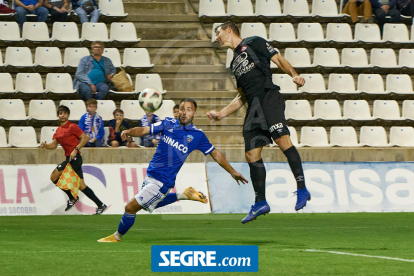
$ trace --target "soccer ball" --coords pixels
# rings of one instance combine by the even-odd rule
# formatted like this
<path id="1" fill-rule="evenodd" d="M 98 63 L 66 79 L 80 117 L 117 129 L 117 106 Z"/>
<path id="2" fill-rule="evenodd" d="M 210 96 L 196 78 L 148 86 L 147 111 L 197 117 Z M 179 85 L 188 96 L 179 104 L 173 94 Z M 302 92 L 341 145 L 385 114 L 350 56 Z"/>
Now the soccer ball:
<path id="1" fill-rule="evenodd" d="M 155 89 L 153 88 L 145 88 L 139 95 L 138 99 L 139 103 L 143 110 L 147 111 L 148 112 L 154 112 L 156 111 L 162 106 L 163 100 L 162 94 Z"/>

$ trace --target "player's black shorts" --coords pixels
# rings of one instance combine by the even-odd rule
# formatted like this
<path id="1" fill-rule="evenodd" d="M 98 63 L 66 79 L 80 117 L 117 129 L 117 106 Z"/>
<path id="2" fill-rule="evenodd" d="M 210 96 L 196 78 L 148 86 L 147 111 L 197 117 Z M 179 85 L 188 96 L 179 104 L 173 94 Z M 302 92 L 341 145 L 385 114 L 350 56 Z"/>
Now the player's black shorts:
<path id="1" fill-rule="evenodd" d="M 268 89 L 260 96 L 255 98 L 249 106 L 247 110 L 243 128 L 243 135 L 245 142 L 245 153 L 253 149 L 265 146 L 271 143 L 271 138 L 275 140 L 285 135 L 290 135 L 285 117 L 285 103 L 283 97 L 277 89 Z"/>
<path id="2" fill-rule="evenodd" d="M 76 173 L 80 178 L 81 179 L 83 179 L 83 175 L 82 166 L 83 162 L 82 157 L 79 153 L 70 163 L 72 166 L 72 167 Z M 65 161 L 61 163 L 61 164 L 57 166 L 57 170 L 60 172 L 64 170 L 66 166 L 69 161 L 69 156 L 67 156 Z"/>

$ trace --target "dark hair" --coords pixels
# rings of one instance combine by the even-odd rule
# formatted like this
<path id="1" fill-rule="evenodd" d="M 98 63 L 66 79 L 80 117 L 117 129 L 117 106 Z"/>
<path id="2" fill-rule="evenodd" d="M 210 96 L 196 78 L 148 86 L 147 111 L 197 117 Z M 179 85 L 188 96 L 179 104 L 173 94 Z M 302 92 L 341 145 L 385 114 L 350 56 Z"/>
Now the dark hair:
<path id="1" fill-rule="evenodd" d="M 240 32 L 239 29 L 236 24 L 231 21 L 228 21 L 216 27 L 215 32 L 216 32 L 219 27 L 223 30 L 227 30 L 225 29 L 230 28 L 233 32 L 235 34 L 238 36 L 240 36 Z"/>
<path id="2" fill-rule="evenodd" d="M 179 109 L 179 105 L 177 104 L 173 107 L 173 111 L 175 109 Z"/>
<path id="3" fill-rule="evenodd" d="M 123 110 L 121 109 L 115 109 L 113 112 L 114 117 L 116 113 L 120 113 L 124 114 Z"/>
<path id="4" fill-rule="evenodd" d="M 58 116 L 60 112 L 65 112 L 69 114 L 70 116 L 70 110 L 67 106 L 63 105 L 60 105 L 57 110 L 57 116 Z"/>
<path id="5" fill-rule="evenodd" d="M 86 106 L 93 105 L 98 106 L 98 103 L 96 99 L 92 98 L 86 101 Z"/>
<path id="6" fill-rule="evenodd" d="M 105 47 L 103 42 L 101 41 L 94 41 L 93 43 L 92 41 L 91 47 L 92 49 L 93 45 L 98 44 L 103 47 L 101 48 L 104 49 Z"/>
<path id="7" fill-rule="evenodd" d="M 184 102 L 190 102 L 194 104 L 195 110 L 197 110 L 197 104 L 195 100 L 191 98 L 183 98 L 185 99 L 181 100 L 180 104 Z"/>

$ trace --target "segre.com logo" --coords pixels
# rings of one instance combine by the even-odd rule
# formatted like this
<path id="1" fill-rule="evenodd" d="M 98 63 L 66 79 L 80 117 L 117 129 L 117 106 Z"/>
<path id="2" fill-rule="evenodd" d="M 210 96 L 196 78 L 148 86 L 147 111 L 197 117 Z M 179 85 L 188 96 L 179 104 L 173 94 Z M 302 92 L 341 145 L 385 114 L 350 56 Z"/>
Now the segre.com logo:
<path id="1" fill-rule="evenodd" d="M 153 272 L 258 272 L 258 246 L 152 246 L 151 251 L 151 264 Z"/>

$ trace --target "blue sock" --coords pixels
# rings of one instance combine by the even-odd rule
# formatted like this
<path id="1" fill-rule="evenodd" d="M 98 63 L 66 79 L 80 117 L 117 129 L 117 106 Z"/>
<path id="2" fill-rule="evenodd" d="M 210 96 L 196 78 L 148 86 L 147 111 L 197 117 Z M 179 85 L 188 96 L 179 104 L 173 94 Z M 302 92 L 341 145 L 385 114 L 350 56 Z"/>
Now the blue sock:
<path id="1" fill-rule="evenodd" d="M 125 212 L 120 222 L 118 229 L 118 233 L 122 235 L 126 234 L 126 233 L 133 225 L 135 221 L 136 215 L 137 214 L 129 214 Z"/>
<path id="2" fill-rule="evenodd" d="M 177 194 L 175 193 L 169 193 L 162 201 L 157 204 L 156 208 L 159 208 L 173 203 L 177 201 L 178 201 Z"/>

